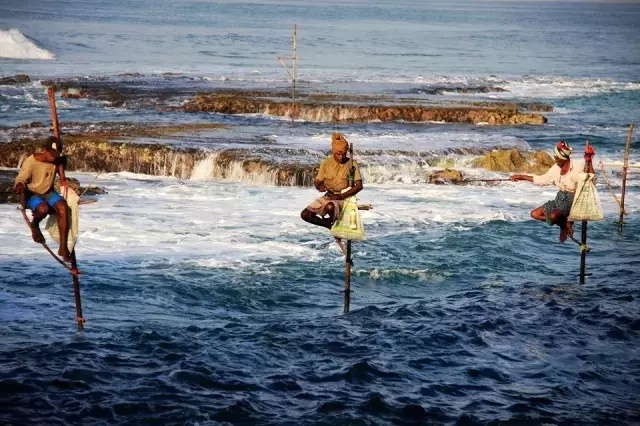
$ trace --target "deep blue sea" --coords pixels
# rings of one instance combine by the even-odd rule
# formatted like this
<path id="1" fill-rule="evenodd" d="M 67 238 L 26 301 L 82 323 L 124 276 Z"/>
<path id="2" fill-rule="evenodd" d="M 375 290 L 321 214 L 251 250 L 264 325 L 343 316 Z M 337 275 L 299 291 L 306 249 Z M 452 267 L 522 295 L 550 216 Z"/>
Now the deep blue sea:
<path id="1" fill-rule="evenodd" d="M 500 126 L 406 122 L 346 124 L 292 121 L 266 115 L 189 114 L 132 104 L 115 107 L 97 99 L 58 99 L 58 113 L 64 129 L 65 123 L 136 122 L 173 123 L 220 122 L 226 129 L 138 142 L 194 146 L 211 152 L 187 177 L 69 171 L 70 176 L 108 190 L 96 203 L 82 206 L 77 250 L 85 323 L 83 332 L 77 332 L 71 277 L 32 241 L 15 205 L 0 205 L 0 424 L 367 425 L 418 424 L 463 425 L 640 425 L 640 243 L 640 168 L 628 171 L 625 227 L 618 233 L 621 169 L 607 165 L 608 186 L 597 164 L 621 162 L 629 123 L 640 121 L 640 3 L 504 1 L 331 1 L 3 0 L 0 4 L 0 77 L 28 73 L 32 83 L 0 86 L 0 143 L 44 131 L 15 126 L 50 120 L 44 80 L 89 81 L 172 93 L 171 105 L 179 105 L 196 92 L 223 89 L 289 90 L 289 77 L 277 57 L 291 57 L 293 25 L 297 25 L 297 76 L 300 90 L 436 100 L 540 102 L 554 106 L 544 126 Z M 528 212 L 555 196 L 554 187 L 536 187 L 526 182 L 459 186 L 426 184 L 429 171 L 453 166 L 472 178 L 503 178 L 508 175 L 471 167 L 474 149 L 513 148 L 550 151 L 559 138 L 571 142 L 579 159 L 588 138 L 596 150 L 597 188 L 606 219 L 590 223 L 586 284 L 578 284 L 580 253 L 576 243 L 558 244 L 558 230 L 531 219 Z M 273 162 L 316 164 L 329 150 L 330 133 L 341 130 L 355 147 L 365 180 L 359 200 L 374 207 L 362 213 L 368 241 L 355 243 L 350 313 L 343 313 L 344 260 L 328 233 L 303 223 L 298 214 L 317 194 L 315 189 L 274 185 L 273 173 L 216 170 L 216 155 L 228 149 L 244 150 Z M 630 163 L 640 164 L 640 146 L 634 133 Z"/>

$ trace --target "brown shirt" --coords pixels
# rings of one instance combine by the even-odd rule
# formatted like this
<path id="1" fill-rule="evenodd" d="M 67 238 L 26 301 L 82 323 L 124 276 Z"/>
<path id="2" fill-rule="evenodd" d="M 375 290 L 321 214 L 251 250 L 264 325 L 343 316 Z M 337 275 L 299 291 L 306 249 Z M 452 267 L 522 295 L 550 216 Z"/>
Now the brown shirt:
<path id="1" fill-rule="evenodd" d="M 322 161 L 316 179 L 320 181 L 324 181 L 327 190 L 333 193 L 339 193 L 349 186 L 348 181 L 349 173 L 352 166 L 352 162 L 348 160 L 343 164 L 337 162 L 332 155 L 330 155 Z M 354 178 L 354 182 L 362 179 L 357 161 L 353 161 L 353 166 L 355 169 Z"/>
<path id="2" fill-rule="evenodd" d="M 44 194 L 52 188 L 54 182 L 56 167 L 54 164 L 39 161 L 35 159 L 34 155 L 31 155 L 24 160 L 21 168 L 16 178 L 15 183 L 24 183 L 31 192 L 40 195 Z"/>

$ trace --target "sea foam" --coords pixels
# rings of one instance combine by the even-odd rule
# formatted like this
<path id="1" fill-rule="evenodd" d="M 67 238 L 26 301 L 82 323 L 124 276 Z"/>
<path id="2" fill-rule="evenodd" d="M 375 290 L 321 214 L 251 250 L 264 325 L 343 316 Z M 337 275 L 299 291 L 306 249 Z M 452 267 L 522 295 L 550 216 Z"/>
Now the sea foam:
<path id="1" fill-rule="evenodd" d="M 45 49 L 39 47 L 17 29 L 10 29 L 6 30 L 0 30 L 0 58 L 29 59 L 50 60 L 55 59 L 55 55 Z"/>

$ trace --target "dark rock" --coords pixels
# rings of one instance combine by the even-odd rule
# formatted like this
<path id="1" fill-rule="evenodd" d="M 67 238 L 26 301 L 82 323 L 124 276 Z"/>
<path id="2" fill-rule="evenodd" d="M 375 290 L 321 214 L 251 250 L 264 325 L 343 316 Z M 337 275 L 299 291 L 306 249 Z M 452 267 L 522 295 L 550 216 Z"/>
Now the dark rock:
<path id="1" fill-rule="evenodd" d="M 433 172 L 428 175 L 428 183 L 437 184 L 458 183 L 464 180 L 463 174 L 459 171 L 451 169 L 445 169 L 443 170 L 438 170 Z"/>
<path id="2" fill-rule="evenodd" d="M 525 173 L 538 174 L 544 174 L 555 163 L 550 155 L 544 151 L 528 152 L 521 152 L 515 148 L 513 149 L 502 149 L 494 150 L 473 162 L 473 166 L 484 168 L 492 171 Z"/>
<path id="3" fill-rule="evenodd" d="M 24 74 L 17 74 L 17 75 L 6 77 L 0 77 L 0 85 L 12 85 L 23 84 L 31 82 L 31 80 L 29 76 Z"/>

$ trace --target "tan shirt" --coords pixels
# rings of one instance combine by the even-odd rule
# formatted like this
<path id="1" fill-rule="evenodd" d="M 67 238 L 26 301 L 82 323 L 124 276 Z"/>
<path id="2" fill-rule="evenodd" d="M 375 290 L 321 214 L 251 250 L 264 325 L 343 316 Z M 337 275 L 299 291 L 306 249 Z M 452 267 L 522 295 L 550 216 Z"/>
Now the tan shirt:
<path id="1" fill-rule="evenodd" d="M 351 160 L 341 164 L 336 161 L 332 154 L 322 161 L 316 179 L 320 181 L 324 181 L 327 190 L 333 193 L 339 193 L 350 185 L 348 183 L 349 174 L 352 164 Z M 362 179 L 357 161 L 353 161 L 353 167 L 355 168 L 354 178 L 354 182 Z"/>
<path id="2" fill-rule="evenodd" d="M 543 175 L 533 177 L 533 183 L 537 185 L 556 185 L 560 191 L 576 192 L 575 191 L 579 182 L 579 173 L 582 173 L 584 168 L 584 164 L 575 162 L 571 159 L 569 171 L 565 175 L 561 175 L 561 169 L 556 163 Z"/>
<path id="3" fill-rule="evenodd" d="M 21 168 L 15 180 L 15 183 L 24 183 L 31 192 L 40 195 L 44 194 L 50 190 L 53 186 L 55 176 L 56 168 L 54 164 L 39 161 L 35 159 L 34 155 L 31 155 L 24 160 Z"/>

